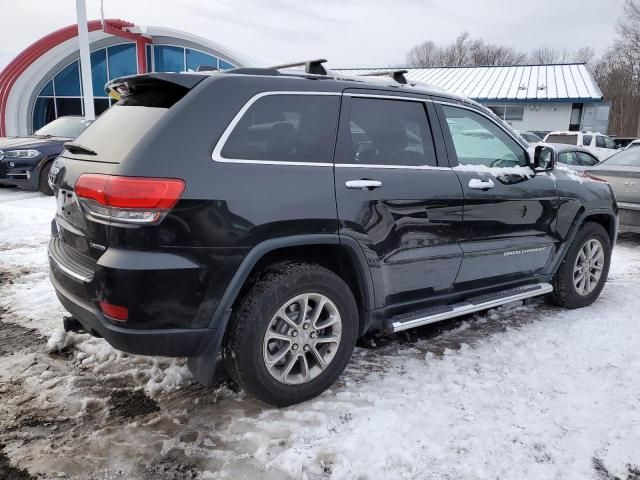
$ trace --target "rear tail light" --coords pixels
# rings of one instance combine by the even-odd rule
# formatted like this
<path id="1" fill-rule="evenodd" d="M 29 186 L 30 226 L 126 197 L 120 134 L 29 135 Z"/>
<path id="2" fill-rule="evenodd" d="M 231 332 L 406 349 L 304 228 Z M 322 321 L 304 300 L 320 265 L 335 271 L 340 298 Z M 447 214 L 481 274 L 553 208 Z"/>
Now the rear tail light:
<path id="1" fill-rule="evenodd" d="M 583 172 L 584 176 L 592 180 L 605 183 L 609 183 L 604 179 L 596 176 L 588 172 Z"/>
<path id="2" fill-rule="evenodd" d="M 113 320 L 124 322 L 128 320 L 128 310 L 126 307 L 112 304 L 107 302 L 103 301 L 99 303 L 101 309 L 105 316 L 106 316 Z"/>
<path id="3" fill-rule="evenodd" d="M 76 195 L 89 214 L 97 218 L 118 222 L 136 224 L 151 224 L 160 222 L 166 213 L 175 206 L 185 188 L 185 182 L 180 179 L 148 178 L 115 176 L 98 174 L 83 174 L 78 179 L 74 189 Z"/>

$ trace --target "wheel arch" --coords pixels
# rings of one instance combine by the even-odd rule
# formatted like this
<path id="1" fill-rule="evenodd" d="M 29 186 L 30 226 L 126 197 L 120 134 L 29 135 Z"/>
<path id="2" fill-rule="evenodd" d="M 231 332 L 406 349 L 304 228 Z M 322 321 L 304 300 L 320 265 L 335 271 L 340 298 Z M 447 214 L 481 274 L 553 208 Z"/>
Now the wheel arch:
<path id="1" fill-rule="evenodd" d="M 277 238 L 264 241 L 253 248 L 245 258 L 231 280 L 214 313 L 209 324 L 214 333 L 200 349 L 200 354 L 188 359 L 188 365 L 195 378 L 204 385 L 211 385 L 216 377 L 215 360 L 220 350 L 233 308 L 254 274 L 274 262 L 286 260 L 300 260 L 303 254 L 306 262 L 318 263 L 330 269 L 343 278 L 354 294 L 359 312 L 359 336 L 370 326 L 371 316 L 368 311 L 374 307 L 374 295 L 373 284 L 364 253 L 355 240 L 336 234 L 314 234 Z"/>
<path id="2" fill-rule="evenodd" d="M 605 209 L 585 210 L 583 209 L 576 215 L 575 220 L 569 234 L 563 243 L 553 265 L 552 274 L 556 273 L 574 239 L 581 226 L 588 222 L 596 223 L 602 226 L 608 233 L 612 245 L 615 245 L 618 227 L 618 219 L 615 211 L 610 209 Z"/>
<path id="3" fill-rule="evenodd" d="M 330 269 L 343 278 L 354 294 L 360 311 L 367 311 L 373 308 L 374 302 L 374 296 L 373 285 L 364 254 L 359 246 L 353 239 L 335 234 L 312 234 L 277 238 L 264 241 L 253 248 L 245 258 L 234 275 L 222 298 L 210 323 L 211 328 L 220 328 L 220 318 L 224 318 L 223 311 L 232 309 L 241 296 L 243 291 L 254 274 L 274 263 L 289 260 L 295 260 L 318 264 Z"/>

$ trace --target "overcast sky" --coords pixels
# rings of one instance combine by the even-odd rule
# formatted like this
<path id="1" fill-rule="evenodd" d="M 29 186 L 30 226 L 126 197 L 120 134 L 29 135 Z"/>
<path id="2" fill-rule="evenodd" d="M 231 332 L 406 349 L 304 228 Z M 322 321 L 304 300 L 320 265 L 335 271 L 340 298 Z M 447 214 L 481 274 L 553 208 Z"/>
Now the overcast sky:
<path id="1" fill-rule="evenodd" d="M 357 67 L 403 65 L 408 50 L 417 43 L 430 39 L 438 43 L 448 43 L 466 29 L 473 37 L 527 51 L 540 46 L 573 49 L 589 45 L 601 52 L 610 45 L 615 35 L 615 24 L 622 11 L 624 0 L 326 0 L 307 1 L 298 0 L 104 0 L 105 18 L 121 18 L 142 25 L 152 25 L 179 29 L 206 37 L 236 51 L 267 62 L 326 57 L 332 67 Z M 75 23 L 75 2 L 71 0 L 3 0 L 0 28 L 0 66 L 6 63 L 29 44 L 55 29 Z M 89 19 L 100 18 L 100 0 L 86 0 Z"/>

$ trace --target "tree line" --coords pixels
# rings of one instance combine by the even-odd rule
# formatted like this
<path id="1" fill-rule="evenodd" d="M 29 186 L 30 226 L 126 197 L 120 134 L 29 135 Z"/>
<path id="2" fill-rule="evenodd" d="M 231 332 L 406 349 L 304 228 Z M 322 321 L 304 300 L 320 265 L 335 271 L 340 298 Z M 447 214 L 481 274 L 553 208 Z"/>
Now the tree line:
<path id="1" fill-rule="evenodd" d="M 448 45 L 439 45 L 429 40 L 415 46 L 407 53 L 406 64 L 411 67 L 544 64 L 573 62 L 586 64 L 602 91 L 605 100 L 612 102 L 609 123 L 609 133 L 621 136 L 640 136 L 640 0 L 626 0 L 622 15 L 616 25 L 617 35 L 612 44 L 603 54 L 597 55 L 593 48 L 586 46 L 573 51 L 548 47 L 536 48 L 527 53 L 521 52 L 506 46 L 489 43 L 481 39 L 473 39 L 468 32 L 464 32 Z"/>

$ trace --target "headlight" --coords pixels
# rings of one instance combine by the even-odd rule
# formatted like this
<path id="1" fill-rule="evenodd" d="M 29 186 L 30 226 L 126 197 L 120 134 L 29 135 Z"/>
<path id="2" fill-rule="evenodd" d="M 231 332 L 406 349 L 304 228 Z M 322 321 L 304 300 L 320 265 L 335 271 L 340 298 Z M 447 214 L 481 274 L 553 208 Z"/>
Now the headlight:
<path id="1" fill-rule="evenodd" d="M 16 150 L 4 151 L 4 156 L 7 158 L 32 158 L 36 157 L 41 154 L 38 150 L 29 149 L 27 150 Z"/>

